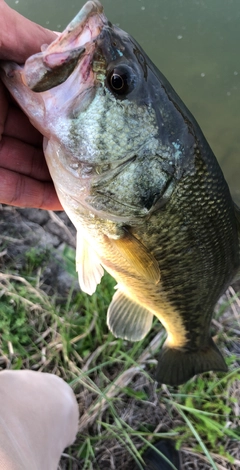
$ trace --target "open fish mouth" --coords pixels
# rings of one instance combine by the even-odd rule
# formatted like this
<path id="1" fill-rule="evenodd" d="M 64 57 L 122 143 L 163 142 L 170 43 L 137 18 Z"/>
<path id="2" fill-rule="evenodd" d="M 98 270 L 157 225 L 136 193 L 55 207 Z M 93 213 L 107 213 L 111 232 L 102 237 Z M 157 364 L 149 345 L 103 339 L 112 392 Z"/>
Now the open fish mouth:
<path id="1" fill-rule="evenodd" d="M 89 70 L 92 65 L 95 48 L 95 42 L 102 30 L 109 22 L 103 12 L 103 8 L 98 0 L 89 0 L 83 7 L 77 15 L 60 35 L 48 46 L 43 46 L 42 52 L 31 57 L 26 61 L 22 78 L 25 84 L 31 89 L 36 92 L 43 92 L 61 84 L 68 78 L 81 60 L 79 69 L 81 82 L 85 82 L 89 78 L 90 70 Z"/>

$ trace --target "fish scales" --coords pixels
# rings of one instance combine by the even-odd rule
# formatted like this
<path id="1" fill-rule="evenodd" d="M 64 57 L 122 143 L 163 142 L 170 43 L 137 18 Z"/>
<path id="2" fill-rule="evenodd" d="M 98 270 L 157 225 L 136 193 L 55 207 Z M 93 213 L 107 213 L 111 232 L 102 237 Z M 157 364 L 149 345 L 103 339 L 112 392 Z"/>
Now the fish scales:
<path id="1" fill-rule="evenodd" d="M 107 312 L 107 324 L 115 336 L 134 341 L 141 340 L 150 330 L 153 316 L 157 317 L 166 329 L 167 338 L 160 352 L 156 376 L 159 383 L 179 385 L 198 373 L 211 370 L 228 370 L 221 354 L 211 337 L 211 319 L 216 302 L 239 271 L 239 210 L 232 201 L 228 187 L 217 161 L 195 120 L 171 86 L 132 37 L 108 21 L 98 0 L 92 0 L 87 3 L 62 34 L 42 52 L 29 58 L 24 66 L 3 62 L 1 76 L 9 90 L 32 122 L 44 136 L 44 152 L 60 201 L 77 229 L 77 247 L 76 262 L 81 289 L 92 295 L 101 279 L 104 268 L 117 280 L 117 288 Z"/>

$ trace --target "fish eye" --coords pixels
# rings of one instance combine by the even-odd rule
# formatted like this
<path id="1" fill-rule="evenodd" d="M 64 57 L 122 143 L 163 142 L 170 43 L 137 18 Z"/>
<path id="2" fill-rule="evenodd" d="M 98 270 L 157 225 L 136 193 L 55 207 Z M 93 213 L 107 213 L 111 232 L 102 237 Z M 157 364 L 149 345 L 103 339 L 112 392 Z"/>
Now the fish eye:
<path id="1" fill-rule="evenodd" d="M 107 82 L 108 86 L 112 92 L 118 95 L 123 95 L 127 94 L 133 89 L 134 83 L 134 79 L 133 75 L 128 67 L 122 67 L 117 67 L 108 72 L 107 77 Z"/>
<path id="2" fill-rule="evenodd" d="M 121 75 L 117 73 L 112 73 L 110 79 L 111 86 L 114 91 L 122 93 L 123 91 L 127 90 L 128 85 L 127 81 L 127 77 L 124 73 L 124 75 Z"/>

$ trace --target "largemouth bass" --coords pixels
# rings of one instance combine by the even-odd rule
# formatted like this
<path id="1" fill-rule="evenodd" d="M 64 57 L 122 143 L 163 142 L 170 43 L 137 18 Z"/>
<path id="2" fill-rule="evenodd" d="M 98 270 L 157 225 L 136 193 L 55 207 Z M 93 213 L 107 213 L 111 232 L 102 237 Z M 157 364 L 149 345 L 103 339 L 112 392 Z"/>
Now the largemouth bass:
<path id="1" fill-rule="evenodd" d="M 132 37 L 108 21 L 98 0 L 87 1 L 79 13 L 53 43 L 28 59 L 23 67 L 8 61 L 3 64 L 2 80 L 35 127 L 44 135 L 44 152 L 60 201 L 77 230 L 76 263 L 81 289 L 91 295 L 100 281 L 105 269 L 117 280 L 117 288 L 107 312 L 107 324 L 114 335 L 132 341 L 138 341 L 145 337 L 151 328 L 153 316 L 158 318 L 167 331 L 167 338 L 160 352 L 156 377 L 159 383 L 174 385 L 181 384 L 196 374 L 211 370 L 227 371 L 226 363 L 210 335 L 211 319 L 216 302 L 235 276 L 239 267 L 239 216 L 220 168 L 196 121 L 168 82 Z"/>

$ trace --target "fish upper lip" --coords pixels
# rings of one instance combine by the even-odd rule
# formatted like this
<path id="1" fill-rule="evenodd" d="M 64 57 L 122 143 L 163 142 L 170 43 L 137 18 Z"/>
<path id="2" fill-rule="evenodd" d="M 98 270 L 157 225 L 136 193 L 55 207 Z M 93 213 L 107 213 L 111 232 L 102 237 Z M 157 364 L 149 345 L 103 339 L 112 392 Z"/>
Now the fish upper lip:
<path id="1" fill-rule="evenodd" d="M 98 36 L 104 24 L 108 21 L 103 12 L 103 7 L 98 0 L 91 0 L 86 3 L 75 17 L 69 24 L 61 34 L 51 43 L 43 53 L 47 57 L 52 53 L 56 54 L 64 51 L 68 52 L 70 50 L 74 49 L 83 48 L 86 43 Z M 86 42 L 86 38 L 88 38 L 87 33 L 91 34 L 90 35 L 90 39 Z M 94 25 L 97 28 L 94 31 Z M 100 28 L 100 30 L 98 33 L 98 28 Z M 93 20 L 91 25 L 91 19 Z M 87 29 L 87 31 L 83 30 Z"/>

